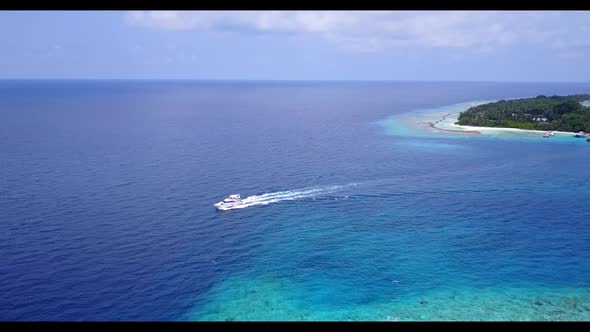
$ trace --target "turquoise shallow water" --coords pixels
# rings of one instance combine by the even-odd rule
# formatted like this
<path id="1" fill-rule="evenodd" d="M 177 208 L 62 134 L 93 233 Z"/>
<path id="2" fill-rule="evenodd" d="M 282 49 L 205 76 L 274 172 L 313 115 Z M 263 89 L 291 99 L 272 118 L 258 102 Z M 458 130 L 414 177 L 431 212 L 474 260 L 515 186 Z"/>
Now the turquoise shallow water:
<path id="1" fill-rule="evenodd" d="M 284 281 L 269 278 L 251 281 L 246 283 L 235 280 L 229 280 L 219 285 L 220 289 L 213 292 L 220 303 L 210 304 L 197 316 L 187 316 L 188 320 L 218 320 L 222 318 L 226 321 L 240 320 L 253 321 L 420 321 L 563 321 L 582 320 L 586 321 L 590 319 L 590 288 L 572 288 L 554 289 L 532 288 L 500 288 L 445 289 L 435 292 L 430 292 L 387 302 L 358 305 L 355 309 L 332 307 L 310 306 L 305 294 L 294 292 L 299 287 Z"/>
<path id="2" fill-rule="evenodd" d="M 491 131 L 476 135 L 440 132 L 423 124 L 487 101 L 473 101 L 394 115 L 376 122 L 392 140 L 392 147 L 397 153 L 440 155 L 461 160 L 482 153 L 482 148 L 506 149 L 498 164 L 485 164 L 471 174 L 449 169 L 442 172 L 438 170 L 406 184 L 381 180 L 379 185 L 360 184 L 358 190 L 391 190 L 391 207 L 371 210 L 371 200 L 364 200 L 365 209 L 340 215 L 316 207 L 313 213 L 322 217 L 309 217 L 309 233 L 301 226 L 300 232 L 293 232 L 288 243 L 275 243 L 267 246 L 287 260 L 271 267 L 273 257 L 267 252 L 262 254 L 254 269 L 241 276 L 230 276 L 211 289 L 210 299 L 189 312 L 184 319 L 195 320 L 215 320 L 404 321 L 551 321 L 590 320 L 590 289 L 585 271 L 590 267 L 584 258 L 571 256 L 556 270 L 543 266 L 544 262 L 554 266 L 561 249 L 576 247 L 566 233 L 583 229 L 590 212 L 585 206 L 575 212 L 568 208 L 568 200 L 578 201 L 588 195 L 588 173 L 577 168 L 569 186 L 548 169 L 560 167 L 552 163 L 563 158 L 553 147 L 555 143 L 565 144 L 565 149 L 585 148 L 574 153 L 587 161 L 589 145 L 581 145 L 582 140 L 564 134 L 545 141 L 536 133 Z M 541 150 L 527 155 L 516 155 L 511 144 L 527 149 Z M 362 195 L 353 190 L 347 198 L 358 201 Z M 289 221 L 306 222 L 294 215 Z M 566 200 L 561 204 L 555 204 L 559 196 Z M 586 248 L 586 240 L 574 241 Z M 380 194 L 368 195 L 379 202 Z M 567 226 L 570 218 L 580 223 Z M 551 227 L 565 227 L 561 231 Z M 400 184 L 409 191 L 400 190 Z"/>
<path id="3" fill-rule="evenodd" d="M 214 320 L 589 320 L 590 232 L 590 143 L 564 136 L 544 139 L 535 135 L 460 135 L 432 131 L 426 122 L 476 102 L 542 94 L 588 93 L 590 84 L 391 82 L 269 82 L 0 81 L 0 150 L 1 162 L 0 209 L 3 213 L 0 228 L 0 320 Z M 211 204 L 232 193 L 240 193 L 249 204 L 246 208 L 218 212 Z"/>

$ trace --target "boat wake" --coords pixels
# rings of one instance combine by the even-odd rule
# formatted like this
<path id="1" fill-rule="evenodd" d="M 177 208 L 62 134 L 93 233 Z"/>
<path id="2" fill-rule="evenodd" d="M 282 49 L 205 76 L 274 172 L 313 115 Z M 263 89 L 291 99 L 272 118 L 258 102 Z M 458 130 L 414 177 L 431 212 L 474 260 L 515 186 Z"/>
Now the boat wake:
<path id="1" fill-rule="evenodd" d="M 308 198 L 312 198 L 323 195 L 334 193 L 357 184 L 353 183 L 352 184 L 331 186 L 316 187 L 312 187 L 293 190 L 276 192 L 250 196 L 242 199 L 242 204 L 230 207 L 222 208 L 218 208 L 221 210 L 226 210 L 241 209 L 253 206 L 262 205 L 266 205 L 282 201 L 294 200 Z"/>

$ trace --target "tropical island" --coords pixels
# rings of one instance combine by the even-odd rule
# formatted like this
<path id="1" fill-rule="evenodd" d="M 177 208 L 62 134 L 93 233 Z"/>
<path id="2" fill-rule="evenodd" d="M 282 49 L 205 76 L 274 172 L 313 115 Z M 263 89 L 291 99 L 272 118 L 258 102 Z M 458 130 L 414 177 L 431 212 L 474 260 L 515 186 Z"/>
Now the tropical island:
<path id="1" fill-rule="evenodd" d="M 590 94 L 577 94 L 566 96 L 546 96 L 540 95 L 536 97 L 510 100 L 502 100 L 472 107 L 460 114 L 455 124 L 465 126 L 511 128 L 531 130 L 575 132 L 583 131 L 590 132 L 590 107 L 586 106 L 590 100 Z"/>

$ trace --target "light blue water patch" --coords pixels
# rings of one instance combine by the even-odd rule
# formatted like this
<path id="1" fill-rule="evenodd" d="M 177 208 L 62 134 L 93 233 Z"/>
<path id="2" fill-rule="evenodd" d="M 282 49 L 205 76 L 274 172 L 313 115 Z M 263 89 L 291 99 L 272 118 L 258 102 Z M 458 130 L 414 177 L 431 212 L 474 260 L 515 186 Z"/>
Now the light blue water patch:
<path id="1" fill-rule="evenodd" d="M 411 130 L 408 126 L 401 122 L 400 115 L 390 116 L 382 120 L 375 122 L 375 124 L 381 126 L 387 135 L 398 136 L 417 136 L 424 135 L 424 133 L 418 132 Z"/>
<path id="2" fill-rule="evenodd" d="M 412 112 L 393 115 L 374 123 L 380 126 L 387 135 L 396 136 L 435 138 L 445 137 L 454 138 L 462 136 L 462 134 L 456 134 L 444 132 L 438 130 L 430 127 L 429 123 L 434 123 L 449 113 L 454 114 L 468 109 L 471 107 L 490 102 L 491 101 L 470 101 L 450 105 L 446 105 L 429 109 L 420 109 Z"/>
<path id="3" fill-rule="evenodd" d="M 436 152 L 461 151 L 468 150 L 469 147 L 462 145 L 457 144 L 445 143 L 435 141 L 419 140 L 405 140 L 393 142 L 394 144 L 403 148 L 423 150 L 423 151 Z"/>
<path id="4" fill-rule="evenodd" d="M 493 287 L 495 288 L 463 289 L 447 289 L 425 294 L 416 298 L 404 300 L 399 303 L 381 306 L 380 316 L 387 314 L 387 320 L 402 321 L 543 321 L 562 321 L 579 320 L 586 321 L 590 320 L 590 288 L 566 288 L 560 289 L 532 288 L 505 288 Z"/>
<path id="5" fill-rule="evenodd" d="M 227 281 L 217 292 L 216 301 L 209 302 L 197 311 L 190 313 L 183 319 L 205 321 L 553 321 L 590 321 L 590 288 L 570 288 L 554 289 L 525 287 L 521 288 L 446 288 L 405 298 L 363 303 L 352 306 L 323 305 L 319 302 L 313 303 L 298 286 L 284 280 L 267 277 L 261 277 L 255 279 L 235 278 Z M 329 288 L 317 290 L 315 296 L 324 295 L 326 300 L 335 297 Z M 397 282 L 393 282 L 391 287 L 395 287 Z"/>

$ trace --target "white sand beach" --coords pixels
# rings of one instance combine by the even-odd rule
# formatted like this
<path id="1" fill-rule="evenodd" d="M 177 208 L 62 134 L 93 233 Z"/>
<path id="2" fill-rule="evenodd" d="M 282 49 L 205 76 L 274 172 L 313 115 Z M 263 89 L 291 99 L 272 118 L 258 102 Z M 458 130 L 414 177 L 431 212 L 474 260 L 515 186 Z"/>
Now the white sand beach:
<path id="1" fill-rule="evenodd" d="M 446 115 L 435 124 L 432 128 L 443 130 L 464 131 L 472 133 L 475 131 L 480 132 L 506 132 L 525 133 L 529 133 L 533 134 L 538 133 L 543 134 L 549 131 L 514 128 L 490 127 L 483 127 L 475 126 L 459 125 L 454 123 L 458 120 L 459 113 L 451 113 Z M 572 132 L 556 131 L 551 131 L 556 134 L 573 136 L 576 133 Z"/>
<path id="2" fill-rule="evenodd" d="M 518 132 L 541 133 L 545 133 L 549 131 L 533 130 L 514 128 L 489 127 L 468 126 L 460 125 L 453 123 L 452 126 L 458 129 L 467 130 L 474 131 L 472 130 L 481 131 L 505 131 Z M 552 131 L 556 134 L 563 134 L 572 135 L 572 137 L 575 133 L 574 132 Z"/>

